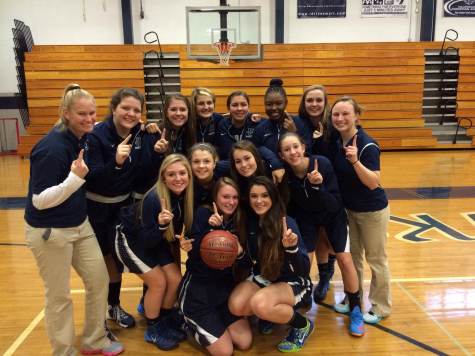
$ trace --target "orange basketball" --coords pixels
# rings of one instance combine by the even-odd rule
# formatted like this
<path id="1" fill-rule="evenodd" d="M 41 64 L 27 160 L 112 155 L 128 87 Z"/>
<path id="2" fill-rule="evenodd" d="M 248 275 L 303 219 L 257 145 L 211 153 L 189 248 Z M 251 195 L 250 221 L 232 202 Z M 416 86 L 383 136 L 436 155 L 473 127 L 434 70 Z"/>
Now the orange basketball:
<path id="1" fill-rule="evenodd" d="M 228 231 L 222 230 L 213 230 L 204 236 L 200 245 L 200 255 L 205 264 L 211 268 L 216 269 L 223 269 L 231 266 L 236 259 L 238 252 L 238 243 L 236 237 Z"/>

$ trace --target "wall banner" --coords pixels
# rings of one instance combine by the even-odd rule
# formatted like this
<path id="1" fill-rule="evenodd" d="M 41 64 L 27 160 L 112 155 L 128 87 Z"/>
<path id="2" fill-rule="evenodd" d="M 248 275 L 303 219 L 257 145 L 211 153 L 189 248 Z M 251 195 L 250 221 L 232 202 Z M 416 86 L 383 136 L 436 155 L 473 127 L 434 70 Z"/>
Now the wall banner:
<path id="1" fill-rule="evenodd" d="M 407 16 L 408 12 L 408 4 L 409 0 L 362 0 L 361 15 L 363 17 L 403 17 Z"/>
<path id="2" fill-rule="evenodd" d="M 323 18 L 346 17 L 346 0 L 297 0 L 297 18 Z"/>
<path id="3" fill-rule="evenodd" d="M 475 17 L 475 0 L 444 0 L 444 17 Z"/>

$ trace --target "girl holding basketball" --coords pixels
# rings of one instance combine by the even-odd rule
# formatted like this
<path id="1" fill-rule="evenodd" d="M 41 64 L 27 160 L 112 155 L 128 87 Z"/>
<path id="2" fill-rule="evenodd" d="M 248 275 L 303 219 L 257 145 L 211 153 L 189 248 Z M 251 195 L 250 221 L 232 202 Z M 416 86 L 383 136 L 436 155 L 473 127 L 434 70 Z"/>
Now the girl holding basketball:
<path id="1" fill-rule="evenodd" d="M 380 180 L 380 149 L 377 144 L 358 124 L 362 109 L 352 97 L 342 97 L 334 103 L 332 110 L 332 123 L 340 136 L 333 152 L 333 164 L 342 194 L 343 203 L 348 214 L 351 251 L 357 271 L 360 283 L 360 291 L 363 287 L 363 254 L 371 269 L 371 282 L 369 297 L 372 306 L 368 313 L 363 314 L 365 322 L 375 324 L 391 313 L 391 305 L 390 276 L 386 249 L 387 239 L 387 227 L 389 219 L 389 210 L 388 201 Z M 340 304 L 335 306 L 336 311 L 345 311 L 347 304 Z"/>
<path id="2" fill-rule="evenodd" d="M 187 269 L 182 281 L 179 296 L 179 305 L 185 317 L 185 321 L 194 335 L 195 340 L 206 349 L 212 355 L 232 355 L 235 347 L 240 350 L 246 350 L 251 346 L 252 334 L 247 320 L 231 314 L 228 305 L 228 298 L 234 286 L 233 268 L 215 269 L 205 264 L 200 254 L 200 245 L 203 237 L 213 230 L 225 230 L 231 232 L 238 241 L 238 261 L 243 260 L 243 252 L 237 236 L 242 236 L 245 223 L 242 219 L 242 214 L 239 208 L 239 192 L 236 183 L 229 178 L 224 177 L 217 180 L 213 190 L 213 210 L 206 207 L 199 207 L 195 215 L 191 236 L 188 240 L 180 238 L 181 248 L 188 252 Z"/>
<path id="3" fill-rule="evenodd" d="M 349 249 L 347 222 L 346 214 L 341 201 L 338 187 L 338 183 L 329 160 L 322 156 L 305 157 L 305 145 L 301 137 L 294 133 L 285 133 L 279 143 L 279 150 L 281 157 L 286 162 L 286 172 L 281 186 L 284 196 L 290 196 L 290 200 L 305 243 L 306 249 L 311 260 L 319 234 L 320 226 L 325 229 L 328 239 L 336 255 L 343 279 L 345 291 L 350 303 L 350 320 L 349 329 L 351 334 L 355 336 L 364 336 L 364 326 L 360 302 L 360 294 L 357 275 Z"/>
<path id="4" fill-rule="evenodd" d="M 279 195 L 278 190 L 268 177 L 259 176 L 252 179 L 250 184 L 249 201 L 252 212 L 247 224 L 247 240 L 244 245 L 248 257 L 252 264 L 252 274 L 247 280 L 239 284 L 233 291 L 229 300 L 229 308 L 233 314 L 241 316 L 255 315 L 261 319 L 280 324 L 289 324 L 291 328 L 287 337 L 278 344 L 279 351 L 286 352 L 295 352 L 300 350 L 313 330 L 313 322 L 296 311 L 311 292 L 311 281 L 309 277 L 310 263 L 305 247 L 296 222 L 286 215 L 285 206 Z"/>
<path id="5" fill-rule="evenodd" d="M 144 311 L 147 322 L 147 328 L 144 337 L 146 341 L 155 344 L 159 349 L 168 350 L 177 347 L 179 342 L 187 338 L 182 329 L 184 320 L 178 310 L 173 308 L 177 298 L 177 291 L 181 278 L 179 251 L 176 235 L 187 231 L 185 227 L 191 227 L 193 219 L 193 182 L 191 168 L 186 158 L 179 154 L 170 154 L 163 160 L 159 173 L 159 178 L 155 187 L 145 194 L 143 201 L 122 209 L 121 214 L 121 225 L 118 226 L 115 244 L 116 252 L 122 263 L 133 273 L 137 274 L 148 287 L 144 299 Z"/>

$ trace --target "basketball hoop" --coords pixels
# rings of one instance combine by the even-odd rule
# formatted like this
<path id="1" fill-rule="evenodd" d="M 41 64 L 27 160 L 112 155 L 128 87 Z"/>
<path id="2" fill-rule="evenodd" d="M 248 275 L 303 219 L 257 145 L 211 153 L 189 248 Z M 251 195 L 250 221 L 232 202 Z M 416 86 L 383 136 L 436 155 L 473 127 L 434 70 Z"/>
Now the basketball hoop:
<path id="1" fill-rule="evenodd" d="M 213 46 L 216 50 L 218 54 L 219 58 L 219 63 L 222 65 L 229 65 L 229 61 L 232 50 L 236 47 L 236 44 L 232 42 L 224 41 L 219 41 L 214 43 L 213 42 Z"/>

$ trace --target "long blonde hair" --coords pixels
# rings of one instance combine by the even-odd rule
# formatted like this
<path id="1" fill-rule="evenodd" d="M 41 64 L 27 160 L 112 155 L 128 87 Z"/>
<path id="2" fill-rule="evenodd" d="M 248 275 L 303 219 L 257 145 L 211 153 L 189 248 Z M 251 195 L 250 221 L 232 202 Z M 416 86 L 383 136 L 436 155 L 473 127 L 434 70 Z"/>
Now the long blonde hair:
<path id="1" fill-rule="evenodd" d="M 90 100 L 95 103 L 94 96 L 87 91 L 81 88 L 79 84 L 74 83 L 70 83 L 64 88 L 63 95 L 60 102 L 59 109 L 59 120 L 55 124 L 55 126 L 59 126 L 68 127 L 69 123 L 67 119 L 64 117 L 64 113 L 70 110 L 72 106 L 77 100 L 81 98 L 85 98 Z"/>
<path id="2" fill-rule="evenodd" d="M 159 177 L 155 186 L 155 189 L 159 198 L 164 199 L 167 207 L 171 207 L 170 193 L 168 188 L 165 183 L 165 172 L 169 166 L 175 163 L 182 163 L 187 171 L 189 179 L 189 184 L 185 190 L 184 209 L 184 218 L 185 232 L 189 233 L 191 230 L 193 220 L 194 204 L 193 179 L 191 167 L 186 157 L 180 154 L 170 154 L 162 162 L 159 173 Z M 173 223 L 170 223 L 164 234 L 167 241 L 171 242 L 175 240 L 175 233 Z"/>

